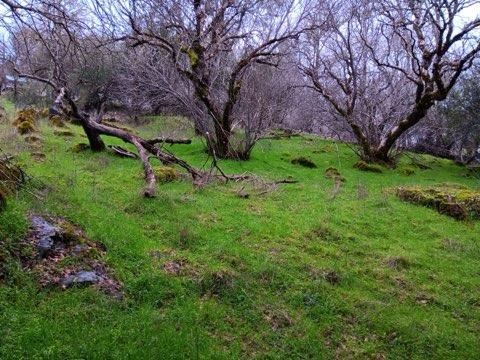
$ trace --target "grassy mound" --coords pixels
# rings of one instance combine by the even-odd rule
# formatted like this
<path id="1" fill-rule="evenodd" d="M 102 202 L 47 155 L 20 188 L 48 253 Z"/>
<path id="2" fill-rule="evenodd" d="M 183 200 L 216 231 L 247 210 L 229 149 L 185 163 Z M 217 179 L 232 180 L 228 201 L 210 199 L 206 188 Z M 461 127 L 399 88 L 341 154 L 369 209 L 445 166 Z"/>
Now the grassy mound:
<path id="1" fill-rule="evenodd" d="M 354 168 L 356 168 L 362 171 L 377 173 L 381 173 L 383 172 L 382 167 L 376 164 L 370 164 L 364 161 L 358 161 L 358 162 L 354 164 Z"/>
<path id="2" fill-rule="evenodd" d="M 461 177 L 466 169 L 444 159 L 432 165 L 432 169 L 404 176 L 397 170 L 385 170 L 383 175 L 367 174 L 350 166 L 359 159 L 347 145 L 315 138 L 307 143 L 302 136 L 283 140 L 260 140 L 248 162 L 220 160 L 219 165 L 226 174 L 253 174 L 271 182 L 292 177 L 299 183 L 278 185 L 275 191 L 252 192 L 248 198 L 239 198 L 233 190 L 244 186 L 243 182 L 213 183 L 199 189 L 193 188 L 190 180 L 172 182 L 159 186 L 157 198 L 145 199 L 138 192 L 144 185 L 141 161 L 89 151 L 80 156 L 68 150 L 83 138 L 72 142 L 53 135 L 53 130 L 41 122 L 42 149 L 49 161 L 35 162 L 26 148 L 18 155 L 39 188 L 34 197 L 25 191 L 0 212 L 0 258 L 7 242 L 14 251 L 28 233 L 28 214 L 39 213 L 67 219 L 85 231 L 85 235 L 105 245 L 107 251 L 105 262 L 114 279 L 121 280 L 126 298 L 118 301 L 92 288 L 39 288 L 32 272 L 11 260 L 0 288 L 0 359 L 38 358 L 253 359 L 334 359 L 479 359 L 478 331 L 480 327 L 478 277 L 480 221 L 465 223 L 403 202 L 388 190 L 414 184 L 422 189 L 446 182 L 460 182 L 475 190 L 479 179 Z M 191 146 L 174 145 L 167 150 L 201 169 L 209 158 L 200 139 L 194 137 Z M 176 128 L 171 118 L 157 117 L 134 130 L 149 139 Z M 334 199 L 330 194 L 336 182 L 326 177 L 325 170 L 333 166 L 347 179 Z M 290 164 L 291 158 L 302 155 L 312 160 L 321 172 Z M 63 259 L 60 264 L 66 271 L 81 263 L 85 252 Z M 105 142 L 135 152 L 135 147 L 107 136 Z M 399 159 L 399 166 L 410 166 L 408 156 Z M 333 144 L 335 151 L 315 153 Z M 151 159 L 154 167 L 162 165 L 156 159 Z"/>
<path id="3" fill-rule="evenodd" d="M 344 182 L 345 180 L 345 179 L 341 174 L 338 169 L 337 169 L 334 167 L 328 167 L 325 171 L 325 177 L 329 179 L 334 179 L 332 180 Z"/>
<path id="4" fill-rule="evenodd" d="M 310 159 L 303 156 L 299 156 L 301 157 L 292 158 L 291 163 L 295 165 L 299 165 L 308 168 L 317 168 L 317 165 Z"/>
<path id="5" fill-rule="evenodd" d="M 417 186 L 405 187 L 397 187 L 396 192 L 397 196 L 402 199 L 411 203 L 418 204 L 432 208 L 443 214 L 462 220 L 471 219 L 480 219 L 480 192 L 474 191 L 462 185 L 446 183 L 437 186 L 421 187 Z"/>

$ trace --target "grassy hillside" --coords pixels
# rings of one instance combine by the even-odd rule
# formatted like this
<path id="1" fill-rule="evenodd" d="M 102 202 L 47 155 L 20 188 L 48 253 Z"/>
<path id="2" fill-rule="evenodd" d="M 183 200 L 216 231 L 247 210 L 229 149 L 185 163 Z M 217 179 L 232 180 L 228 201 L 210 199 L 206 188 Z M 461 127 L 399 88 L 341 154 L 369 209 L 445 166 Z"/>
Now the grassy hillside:
<path id="1" fill-rule="evenodd" d="M 409 160 L 405 157 L 398 169 L 379 174 L 362 172 L 352 166 L 358 160 L 348 146 L 311 137 L 260 141 L 249 162 L 222 161 L 221 166 L 226 173 L 252 173 L 274 181 L 292 176 L 299 183 L 280 185 L 277 190 L 258 196 L 247 184 L 213 184 L 196 191 L 189 180 L 159 185 L 156 199 L 145 199 L 139 196 L 143 183 L 141 163 L 108 153 L 70 152 L 71 145 L 85 141 L 79 128 L 70 125 L 75 137 L 56 136 L 49 124 L 41 124 L 43 162 L 35 161 L 26 147 L 14 147 L 31 180 L 28 187 L 0 215 L 0 237 L 13 248 L 26 235 L 28 213 L 53 214 L 65 217 L 84 228 L 89 237 L 107 245 L 107 263 L 123 284 L 124 300 L 117 300 L 92 288 L 40 289 L 33 274 L 7 258 L 8 276 L 0 287 L 0 359 L 36 358 L 61 359 L 153 358 L 164 359 L 204 358 L 227 359 L 244 358 L 275 359 L 296 358 L 455 359 L 480 358 L 480 222 L 460 222 L 429 209 L 399 201 L 390 190 L 397 185 L 457 182 L 478 190 L 479 180 L 464 178 L 465 169 L 449 161 L 425 157 L 432 170 L 418 170 L 411 176 L 404 175 Z M 207 158 L 199 139 L 191 145 L 177 145 L 167 148 L 200 168 Z M 339 191 L 334 191 L 333 181 L 324 177 L 325 168 L 335 166 L 346 180 Z M 159 119 L 137 131 L 153 135 L 171 125 L 172 119 Z M 319 167 L 310 169 L 289 163 L 292 157 L 301 155 L 311 158 Z M 170 274 L 164 266 L 173 261 L 183 265 L 179 274 Z M 252 194 L 248 199 L 240 198 L 234 192 L 243 187 Z M 121 144 L 117 140 L 106 138 L 107 144 Z M 1 125 L 5 134 L 8 124 Z"/>

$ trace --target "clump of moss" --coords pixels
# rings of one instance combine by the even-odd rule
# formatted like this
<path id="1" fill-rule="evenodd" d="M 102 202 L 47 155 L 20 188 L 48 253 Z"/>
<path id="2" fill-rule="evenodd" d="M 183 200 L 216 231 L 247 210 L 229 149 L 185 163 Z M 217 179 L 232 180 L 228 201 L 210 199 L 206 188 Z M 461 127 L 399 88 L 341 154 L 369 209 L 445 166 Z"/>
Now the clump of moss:
<path id="1" fill-rule="evenodd" d="M 396 189 L 396 193 L 399 198 L 410 203 L 418 204 L 432 208 L 436 210 L 440 213 L 445 214 L 459 220 L 474 219 L 480 219 L 480 192 L 473 191 L 462 185 L 456 184 L 445 183 L 434 186 L 422 188 L 418 186 L 404 187 L 400 187 Z"/>
<path id="2" fill-rule="evenodd" d="M 301 156 L 299 157 L 293 158 L 291 161 L 292 164 L 297 165 L 298 165 L 309 168 L 317 168 L 317 165 L 311 160 L 305 157 Z"/>
<path id="3" fill-rule="evenodd" d="M 46 107 L 45 108 L 39 109 L 37 112 L 38 116 L 42 118 L 45 118 L 49 117 L 50 113 L 50 109 Z"/>
<path id="4" fill-rule="evenodd" d="M 338 169 L 337 169 L 334 167 L 328 167 L 325 172 L 325 177 L 329 179 L 334 179 L 332 180 L 344 182 L 345 180 L 345 179 L 341 174 Z"/>
<path id="5" fill-rule="evenodd" d="M 383 171 L 381 166 L 374 164 L 370 164 L 364 161 L 358 161 L 355 165 L 354 163 L 354 168 L 356 168 L 362 171 L 377 173 L 382 173 Z"/>
<path id="6" fill-rule="evenodd" d="M 80 143 L 73 145 L 70 149 L 70 151 L 77 153 L 90 149 L 90 146 L 88 144 L 84 143 Z"/>
<path id="7" fill-rule="evenodd" d="M 179 179 L 179 174 L 174 168 L 165 166 L 158 166 L 160 167 L 155 167 L 154 170 L 157 181 L 162 182 L 171 182 L 175 181 Z"/>
<path id="8" fill-rule="evenodd" d="M 37 115 L 37 113 L 35 109 L 31 107 L 27 107 L 19 111 L 18 112 L 16 117 L 13 123 L 14 126 L 17 126 L 23 122 L 29 122 L 34 123 L 36 119 Z"/>
<path id="9" fill-rule="evenodd" d="M 85 238 L 81 230 L 80 230 L 70 222 L 63 220 L 58 223 L 59 230 L 58 233 L 59 240 L 66 244 L 80 244 L 85 242 Z"/>
<path id="10" fill-rule="evenodd" d="M 403 175 L 408 176 L 414 175 L 415 174 L 415 170 L 414 168 L 410 166 L 405 166 L 407 167 L 402 167 L 398 169 L 398 172 Z"/>
<path id="11" fill-rule="evenodd" d="M 31 107 L 26 108 L 21 110 L 17 113 L 17 116 L 13 123 L 13 124 L 17 129 L 19 133 L 23 135 L 29 133 L 36 131 L 35 124 L 37 116 L 37 113 L 35 109 Z"/>
<path id="12" fill-rule="evenodd" d="M 68 130 L 55 130 L 53 135 L 67 137 L 72 137 L 76 135 L 72 132 L 73 131 Z"/>
<path id="13" fill-rule="evenodd" d="M 23 135 L 36 131 L 35 125 L 31 122 L 27 121 L 23 121 L 25 122 L 22 122 L 17 125 L 17 129 L 20 134 Z"/>
<path id="14" fill-rule="evenodd" d="M 59 115 L 51 115 L 53 116 L 49 116 L 49 123 L 54 126 L 59 127 L 65 127 L 65 124 L 62 117 Z"/>

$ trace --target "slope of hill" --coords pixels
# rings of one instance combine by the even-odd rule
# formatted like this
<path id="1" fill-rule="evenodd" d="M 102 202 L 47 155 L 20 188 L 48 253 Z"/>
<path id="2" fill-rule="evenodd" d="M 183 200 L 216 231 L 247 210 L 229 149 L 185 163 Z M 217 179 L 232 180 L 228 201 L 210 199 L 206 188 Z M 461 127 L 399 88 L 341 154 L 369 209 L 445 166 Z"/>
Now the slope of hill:
<path id="1" fill-rule="evenodd" d="M 462 184 L 473 190 L 480 188 L 478 179 L 466 177 L 466 169 L 449 161 L 421 155 L 420 159 L 432 169 L 422 170 L 410 164 L 410 158 L 403 157 L 397 169 L 383 169 L 382 173 L 365 172 L 353 167 L 358 159 L 346 145 L 309 136 L 278 140 L 261 140 L 248 162 L 221 161 L 221 168 L 228 173 L 250 173 L 271 181 L 293 177 L 298 183 L 265 187 L 265 183 L 213 183 L 195 190 L 188 178 L 158 185 L 158 197 L 148 200 L 138 195 L 143 184 L 141 163 L 109 153 L 72 152 L 72 146 L 84 141 L 80 128 L 68 125 L 74 136 L 63 136 L 44 121 L 40 126 L 40 139 L 33 150 L 29 144 L 14 147 L 30 181 L 0 216 L 0 234 L 4 277 L 0 284 L 0 359 L 34 358 L 219 358 L 374 358 L 480 358 L 480 222 L 461 222 L 421 206 L 400 201 L 391 190 L 400 185 L 430 185 L 447 182 Z M 90 287 L 40 287 L 37 272 L 25 267 L 11 254 L 27 257 L 21 243 L 28 232 L 28 214 L 53 215 L 65 218 L 83 229 L 87 237 L 106 246 L 105 260 L 114 278 L 122 284 L 122 300 Z M 196 138 L 191 145 L 175 145 L 167 148 L 200 168 L 207 159 L 201 141 Z M 161 118 L 135 131 L 155 135 L 169 126 L 175 119 Z M 311 159 L 318 167 L 308 168 L 290 163 L 293 158 L 301 156 Z M 338 182 L 324 175 L 328 167 L 335 167 L 346 181 Z M 107 137 L 106 143 L 124 145 Z M 3 135 L 10 124 L 2 123 Z"/>

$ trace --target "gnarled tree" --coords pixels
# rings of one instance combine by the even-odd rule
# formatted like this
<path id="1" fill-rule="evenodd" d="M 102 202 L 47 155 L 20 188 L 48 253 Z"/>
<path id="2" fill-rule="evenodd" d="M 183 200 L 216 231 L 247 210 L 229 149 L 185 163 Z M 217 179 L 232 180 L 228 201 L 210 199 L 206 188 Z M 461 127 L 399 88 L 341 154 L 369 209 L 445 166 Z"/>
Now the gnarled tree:
<path id="1" fill-rule="evenodd" d="M 312 49 L 317 52 L 315 59 L 321 60 L 308 64 L 302 63 L 305 73 L 311 80 L 312 87 L 331 103 L 338 116 L 347 122 L 361 148 L 361 155 L 365 160 L 375 162 L 392 162 L 391 152 L 399 138 L 422 120 L 435 103 L 445 100 L 461 75 L 472 66 L 480 51 L 480 18 L 465 20 L 466 13 L 477 1 L 437 0 L 418 1 L 400 0 L 382 0 L 374 3 L 366 2 L 354 5 L 350 2 L 342 2 L 340 7 L 347 15 L 343 21 L 334 25 L 328 39 L 335 46 L 324 49 L 314 43 L 325 40 L 323 36 L 311 37 Z M 365 119 L 375 117 L 378 109 L 385 108 L 385 103 L 378 102 L 385 94 L 391 111 L 381 111 L 386 118 L 384 122 L 377 123 L 377 137 L 369 136 Z M 370 92 L 375 95 L 368 101 L 360 100 Z M 375 80 L 375 87 L 369 80 Z"/>
<path id="2" fill-rule="evenodd" d="M 100 0 L 96 3 L 101 18 L 110 18 L 114 24 L 119 24 L 123 18 L 127 25 L 117 37 L 128 41 L 132 47 L 149 46 L 160 50 L 167 55 L 178 73 L 192 85 L 196 98 L 202 105 L 210 124 L 202 127 L 209 149 L 218 158 L 247 158 L 251 147 L 247 149 L 232 149 L 231 139 L 234 124 L 242 124 L 243 114 L 235 111 L 243 92 L 247 91 L 244 80 L 254 64 L 277 66 L 280 58 L 287 53 L 287 47 L 280 47 L 287 42 L 295 40 L 305 30 L 304 23 L 309 1 L 284 0 L 280 1 L 234 0 L 183 0 L 179 1 L 139 0 L 128 3 L 119 2 L 113 5 L 113 9 Z M 120 18 L 112 16 L 111 14 L 118 14 Z"/>
<path id="3" fill-rule="evenodd" d="M 72 3 L 66 5 L 60 1 L 27 4 L 23 2 L 0 0 L 5 7 L 1 9 L 5 16 L 2 19 L 2 27 L 8 31 L 13 45 L 9 47 L 13 52 L 10 56 L 17 76 L 40 82 L 50 87 L 56 96 L 50 111 L 67 114 L 79 122 L 87 135 L 91 150 L 100 151 L 106 149 L 100 135 L 107 135 L 116 137 L 135 146 L 143 163 L 146 182 L 144 196 L 151 197 L 155 195 L 155 176 L 148 156 L 153 156 L 166 164 L 175 164 L 184 168 L 192 177 L 194 181 L 203 181 L 206 174 L 192 167 L 184 161 L 156 146 L 156 142 L 147 140 L 126 131 L 102 124 L 102 109 L 92 109 L 87 101 L 82 101 L 79 88 L 86 72 L 91 70 L 95 63 L 101 65 L 102 61 L 98 61 L 100 43 L 96 43 L 98 37 L 82 22 L 80 14 L 81 8 Z"/>

